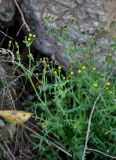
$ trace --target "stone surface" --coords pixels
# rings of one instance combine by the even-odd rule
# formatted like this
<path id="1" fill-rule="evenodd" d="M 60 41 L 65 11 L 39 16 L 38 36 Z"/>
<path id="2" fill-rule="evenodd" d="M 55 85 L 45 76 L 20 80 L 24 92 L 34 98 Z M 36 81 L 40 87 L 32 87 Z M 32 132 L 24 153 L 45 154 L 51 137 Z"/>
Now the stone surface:
<path id="1" fill-rule="evenodd" d="M 69 40 L 76 44 L 77 42 L 81 42 L 82 44 L 86 44 L 88 40 L 89 39 L 95 34 L 97 29 L 100 28 L 104 28 L 105 32 L 105 34 L 101 32 L 100 33 L 97 40 L 96 44 L 103 43 L 104 41 L 104 45 L 109 43 L 111 39 L 111 35 L 116 37 L 116 25 L 113 29 L 112 27 L 112 23 L 116 18 L 116 0 L 60 0 L 18 0 L 18 2 L 24 15 L 26 21 L 30 28 L 32 32 L 33 33 L 37 35 L 37 39 L 34 43 L 34 45 L 38 51 L 39 50 L 49 56 L 55 57 L 55 59 L 66 69 L 69 67 L 70 63 L 70 59 L 66 55 L 66 51 L 65 46 L 60 44 L 58 41 L 58 39 L 53 37 L 51 33 L 47 31 L 45 27 L 46 23 L 46 21 L 45 17 L 47 16 L 51 16 L 54 18 L 51 26 L 51 21 L 47 22 L 47 25 L 50 26 L 52 31 L 55 30 L 61 34 L 61 27 L 70 25 L 66 41 L 66 45 Z M 1 0 L 0 3 L 0 21 L 8 23 L 12 20 L 15 12 L 15 8 L 14 4 L 12 0 Z M 22 23 L 21 16 L 20 18 L 20 22 Z M 109 31 L 111 34 L 107 34 Z M 73 57 L 73 53 L 72 55 L 71 59 Z M 101 54 L 102 55 L 100 51 L 99 54 Z"/>
<path id="2" fill-rule="evenodd" d="M 77 42 L 86 43 L 88 39 L 92 37 L 98 28 L 103 27 L 107 31 L 105 32 L 110 31 L 112 20 L 114 20 L 116 16 L 116 1 L 114 0 L 75 0 L 77 1 L 71 0 L 32 0 L 27 0 L 29 1 L 22 0 L 22 9 L 25 16 L 26 20 L 30 27 L 32 31 L 33 32 L 37 35 L 37 39 L 35 43 L 35 47 L 48 55 L 51 55 L 55 57 L 65 68 L 69 66 L 70 63 L 66 55 L 65 51 L 64 46 L 60 45 L 56 39 L 52 36 L 50 32 L 48 32 L 45 28 L 46 21 L 45 17 L 52 16 L 54 21 L 51 26 L 51 22 L 47 21 L 47 25 L 51 27 L 51 31 L 53 29 L 54 29 L 61 33 L 61 26 L 66 26 L 70 24 L 72 24 L 72 20 L 73 21 L 75 22 L 73 26 L 70 29 L 68 33 L 67 41 L 70 40 L 74 42 L 75 43 Z M 97 43 L 104 41 L 104 45 L 109 43 L 110 38 L 109 35 L 107 36 L 101 32 Z M 88 35 L 86 35 L 86 30 L 88 33 Z"/>
<path id="3" fill-rule="evenodd" d="M 0 0 L 0 28 L 1 28 L 5 27 L 5 25 L 9 26 L 10 24 L 11 23 L 12 23 L 14 15 L 15 15 L 15 6 L 12 0 Z"/>

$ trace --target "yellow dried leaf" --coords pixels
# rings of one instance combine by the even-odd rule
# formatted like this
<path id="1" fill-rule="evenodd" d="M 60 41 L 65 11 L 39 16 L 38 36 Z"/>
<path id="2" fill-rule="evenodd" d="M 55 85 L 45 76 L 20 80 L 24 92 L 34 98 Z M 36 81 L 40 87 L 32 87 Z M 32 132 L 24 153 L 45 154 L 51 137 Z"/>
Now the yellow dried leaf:
<path id="1" fill-rule="evenodd" d="M 21 124 L 27 121 L 32 115 L 32 113 L 27 112 L 23 111 L 13 110 L 0 110 L 0 117 L 1 117 L 5 120 L 9 122 L 17 124 Z"/>

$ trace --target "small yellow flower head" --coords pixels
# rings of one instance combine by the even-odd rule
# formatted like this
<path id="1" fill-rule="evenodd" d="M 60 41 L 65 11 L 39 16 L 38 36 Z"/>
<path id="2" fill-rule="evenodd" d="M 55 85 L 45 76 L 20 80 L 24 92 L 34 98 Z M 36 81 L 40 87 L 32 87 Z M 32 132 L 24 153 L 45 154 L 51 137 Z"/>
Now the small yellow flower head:
<path id="1" fill-rule="evenodd" d="M 11 39 L 8 43 L 8 47 L 10 48 L 12 43 Z M 17 45 L 16 48 L 18 48 Z M 15 45 L 16 45 L 16 44 L 15 43 Z"/>
<path id="2" fill-rule="evenodd" d="M 79 127 L 77 123 L 75 123 L 71 126 L 75 129 Z"/>
<path id="3" fill-rule="evenodd" d="M 55 76 L 57 73 L 57 71 L 54 71 Z"/>
<path id="4" fill-rule="evenodd" d="M 112 53 L 109 53 L 108 56 L 111 57 L 112 57 Z"/>
<path id="5" fill-rule="evenodd" d="M 32 38 L 28 37 L 28 41 L 31 41 L 31 39 Z"/>
<path id="6" fill-rule="evenodd" d="M 9 43 L 10 44 L 13 42 L 10 40 Z M 16 46 L 17 41 L 15 44 Z"/>
<path id="7" fill-rule="evenodd" d="M 79 69 L 77 71 L 79 74 L 83 72 L 81 71 L 83 70 Z"/>
<path id="8" fill-rule="evenodd" d="M 95 71 L 96 71 L 96 67 L 93 67 L 92 70 Z"/>
<path id="9" fill-rule="evenodd" d="M 47 67 L 51 67 L 50 66 L 48 63 Z"/>
<path id="10" fill-rule="evenodd" d="M 82 69 L 85 70 L 86 68 L 86 66 L 82 66 Z"/>
<path id="11" fill-rule="evenodd" d="M 105 84 L 108 86 L 110 86 L 110 82 L 109 81 Z"/>
<path id="12" fill-rule="evenodd" d="M 36 38 L 36 36 L 37 35 L 33 34 L 33 38 Z"/>
<path id="13" fill-rule="evenodd" d="M 70 75 L 74 75 L 74 72 L 72 71 L 71 70 Z"/>
<path id="14" fill-rule="evenodd" d="M 42 61 L 42 58 L 40 58 L 40 61 Z"/>
<path id="15" fill-rule="evenodd" d="M 58 66 L 58 70 L 61 70 L 61 66 Z"/>
<path id="16" fill-rule="evenodd" d="M 67 78 L 63 76 L 62 79 L 65 80 Z"/>
<path id="17" fill-rule="evenodd" d="M 30 32 L 28 36 L 31 38 L 33 36 Z"/>
<path id="18" fill-rule="evenodd" d="M 97 85 L 99 84 L 95 83 L 92 85 L 96 88 L 99 86 Z"/>

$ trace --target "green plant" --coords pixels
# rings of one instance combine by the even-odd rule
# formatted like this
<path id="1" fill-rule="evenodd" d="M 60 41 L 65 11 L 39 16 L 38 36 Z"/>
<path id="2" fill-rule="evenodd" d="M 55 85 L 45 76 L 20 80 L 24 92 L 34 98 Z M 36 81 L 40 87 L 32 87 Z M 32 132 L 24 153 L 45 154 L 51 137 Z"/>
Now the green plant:
<path id="1" fill-rule="evenodd" d="M 54 148 L 49 142 L 45 143 L 49 133 L 53 139 L 57 140 L 58 143 L 70 152 L 74 160 L 85 158 L 88 151 L 93 153 L 93 159 L 101 158 L 106 160 L 116 154 L 116 150 L 115 146 L 116 136 L 116 130 L 115 125 L 116 121 L 115 117 L 116 103 L 116 78 L 114 73 L 115 69 L 115 62 L 113 58 L 114 49 L 115 45 L 109 45 L 109 52 L 103 66 L 101 68 L 97 67 L 93 60 L 88 55 L 88 59 L 84 63 L 78 62 L 76 64 L 78 67 L 76 74 L 72 71 L 66 74 L 63 74 L 61 66 L 57 66 L 47 58 L 40 59 L 40 62 L 35 62 L 32 55 L 30 51 L 30 45 L 26 44 L 31 43 L 27 36 L 24 41 L 24 42 L 29 49 L 29 68 L 23 65 L 20 60 L 20 55 L 17 50 L 17 61 L 15 62 L 18 68 L 22 69 L 22 70 L 32 86 L 38 99 L 31 101 L 26 102 L 30 110 L 34 113 L 33 117 L 36 123 L 40 125 L 43 129 L 45 134 L 43 137 L 33 134 L 32 136 L 35 142 L 34 150 L 38 150 L 38 159 L 43 156 L 49 159 L 63 159 L 59 155 L 58 149 L 54 150 Z M 43 72 L 39 73 L 37 69 L 40 64 L 43 68 Z M 38 83 L 34 84 L 33 77 L 35 77 Z M 71 157 L 67 155 L 67 159 L 71 159 Z M 72 44 L 68 49 L 72 49 Z M 91 46 L 90 48 L 85 50 L 91 50 Z"/>
<path id="2" fill-rule="evenodd" d="M 73 52 L 79 52 L 83 54 L 83 62 L 72 62 L 76 69 L 75 73 L 73 70 L 73 65 L 70 69 L 68 73 L 64 73 L 62 67 L 55 64 L 56 63 L 48 58 L 42 58 L 38 61 L 34 60 L 33 55 L 30 48 L 35 36 L 30 33 L 29 35 L 25 37 L 23 42 L 26 46 L 28 50 L 28 64 L 26 65 L 21 62 L 20 47 L 17 42 L 15 44 L 16 50 L 16 58 L 13 62 L 16 66 L 15 70 L 20 70 L 26 78 L 34 91 L 34 99 L 25 99 L 26 109 L 33 112 L 33 117 L 34 125 L 41 129 L 38 131 L 43 134 L 36 133 L 33 129 L 29 129 L 32 133 L 32 138 L 34 143 L 33 150 L 37 155 L 36 160 L 40 160 L 42 158 L 49 160 L 55 160 L 60 159 L 62 160 L 64 155 L 61 155 L 61 152 L 65 154 L 67 159 L 80 160 L 84 160 L 88 152 L 92 152 L 93 159 L 98 159 L 100 158 L 106 160 L 110 158 L 115 158 L 116 148 L 115 149 L 116 135 L 116 130 L 115 126 L 116 122 L 116 88 L 115 65 L 114 57 L 113 55 L 116 50 L 116 43 L 115 38 L 112 44 L 109 44 L 106 48 L 109 53 L 103 63 L 102 67 L 96 64 L 96 60 L 94 56 L 95 36 L 89 41 L 87 47 L 83 46 L 80 44 L 74 45 L 72 41 L 68 41 L 65 47 L 67 36 L 68 29 L 63 26 L 63 34 L 59 35 L 55 29 L 53 32 L 53 36 L 56 37 L 58 41 L 64 45 L 66 50 L 69 56 Z M 41 65 L 42 71 L 40 72 L 38 68 Z M 11 42 L 8 47 L 11 48 Z M 49 30 L 51 32 L 50 28 L 46 26 Z"/>

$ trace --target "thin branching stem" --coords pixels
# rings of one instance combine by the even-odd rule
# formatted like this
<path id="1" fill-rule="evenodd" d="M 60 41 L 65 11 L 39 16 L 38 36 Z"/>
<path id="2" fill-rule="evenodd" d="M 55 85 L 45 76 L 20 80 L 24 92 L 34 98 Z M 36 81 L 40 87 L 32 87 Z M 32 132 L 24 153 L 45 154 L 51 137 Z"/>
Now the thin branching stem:
<path id="1" fill-rule="evenodd" d="M 88 126 L 86 136 L 85 142 L 84 149 L 82 157 L 82 160 L 85 160 L 86 152 L 89 139 L 89 136 L 91 127 L 92 119 L 94 112 L 94 111 L 96 107 L 96 105 L 100 98 L 102 94 L 102 91 L 100 91 L 97 97 L 94 102 L 90 115 L 88 123 Z M 107 82 L 109 80 L 112 75 L 112 74 L 114 70 L 113 68 L 107 79 Z M 103 88 L 107 87 L 106 86 L 106 84 L 105 84 Z"/>

